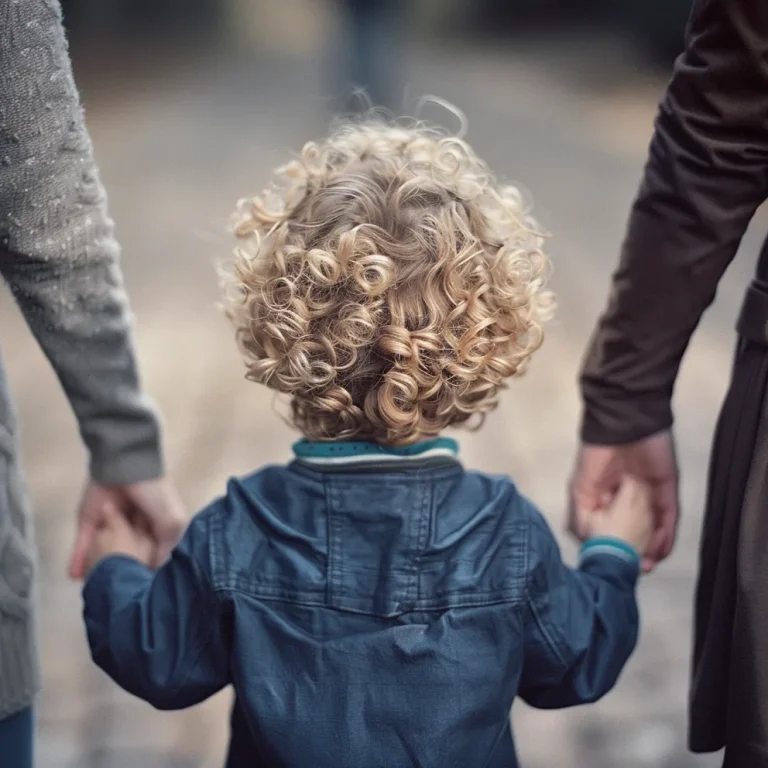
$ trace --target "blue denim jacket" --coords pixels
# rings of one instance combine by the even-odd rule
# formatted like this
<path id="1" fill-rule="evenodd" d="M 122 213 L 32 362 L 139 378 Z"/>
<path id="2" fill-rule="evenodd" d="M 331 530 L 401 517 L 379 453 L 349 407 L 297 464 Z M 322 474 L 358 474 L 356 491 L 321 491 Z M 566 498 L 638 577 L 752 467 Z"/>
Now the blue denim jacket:
<path id="1" fill-rule="evenodd" d="M 161 709 L 187 708 L 231 684 L 236 692 L 229 766 L 255 768 L 512 768 L 517 765 L 508 716 L 516 696 L 537 707 L 558 708 L 594 701 L 611 689 L 636 642 L 638 621 L 634 589 L 638 575 L 637 555 L 621 542 L 593 541 L 583 549 L 578 571 L 564 565 L 552 532 L 538 511 L 506 478 L 465 471 L 455 458 L 453 441 L 443 439 L 391 452 L 368 443 L 298 444 L 296 461 L 229 482 L 227 493 L 194 518 L 170 560 L 155 573 L 130 558 L 115 555 L 98 563 L 84 587 L 84 615 L 93 658 L 121 687 Z"/>

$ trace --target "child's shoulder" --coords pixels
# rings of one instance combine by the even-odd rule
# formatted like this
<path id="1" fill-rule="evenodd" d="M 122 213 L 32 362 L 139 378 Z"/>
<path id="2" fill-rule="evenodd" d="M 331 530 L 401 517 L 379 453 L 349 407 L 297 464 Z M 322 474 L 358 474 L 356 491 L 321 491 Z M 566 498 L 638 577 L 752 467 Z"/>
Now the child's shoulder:
<path id="1" fill-rule="evenodd" d="M 197 517 L 225 518 L 244 513 L 248 515 L 256 509 L 263 511 L 265 507 L 284 510 L 298 505 L 302 506 L 325 502 L 327 493 L 322 477 L 314 473 L 297 471 L 294 464 L 276 464 L 265 466 L 243 475 L 231 477 L 227 482 L 225 492 L 209 504 Z M 510 476 L 467 469 L 447 476 L 437 482 L 436 503 L 468 508 L 491 508 L 515 521 L 548 528 L 548 524 L 537 507 L 520 489 Z M 359 481 L 364 484 L 368 479 L 362 474 Z"/>
<path id="2" fill-rule="evenodd" d="M 538 518 L 540 514 L 536 506 L 520 488 L 513 478 L 508 475 L 497 473 L 488 473 L 476 470 L 467 470 L 462 473 L 462 484 L 466 492 L 494 499 L 497 506 L 504 506 L 507 512 L 525 518 Z"/>
<path id="3" fill-rule="evenodd" d="M 519 536 L 525 536 L 529 545 L 535 548 L 549 548 L 556 545 L 555 536 L 548 520 L 541 510 L 510 476 L 499 474 L 493 474 L 476 471 L 468 471 L 464 473 L 463 482 L 466 492 L 485 504 L 492 504 L 495 509 L 506 516 L 509 529 Z"/>
<path id="4" fill-rule="evenodd" d="M 289 465 L 270 465 L 244 475 L 230 478 L 223 493 L 208 504 L 190 523 L 190 533 L 199 541 L 205 541 L 208 565 L 214 587 L 218 589 L 243 589 L 251 591 L 279 579 L 281 553 L 298 541 L 319 540 L 321 531 L 312 529 L 313 521 L 320 516 L 313 514 L 323 502 L 322 486 L 292 472 Z"/>
<path id="5" fill-rule="evenodd" d="M 224 491 L 204 508 L 196 517 L 211 520 L 221 520 L 265 506 L 272 507 L 284 505 L 291 499 L 316 496 L 322 492 L 322 486 L 316 480 L 293 472 L 290 464 L 275 464 L 265 466 L 241 475 L 232 476 L 227 480 Z"/>

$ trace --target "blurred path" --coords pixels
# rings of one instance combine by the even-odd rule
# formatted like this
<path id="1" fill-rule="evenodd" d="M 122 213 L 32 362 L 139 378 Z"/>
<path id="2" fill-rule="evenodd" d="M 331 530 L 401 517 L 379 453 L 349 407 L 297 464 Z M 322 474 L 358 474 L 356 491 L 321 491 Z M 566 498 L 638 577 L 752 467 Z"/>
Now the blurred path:
<path id="1" fill-rule="evenodd" d="M 226 477 L 287 456 L 292 436 L 274 414 L 271 395 L 245 382 L 231 336 L 216 308 L 217 289 L 212 261 L 228 254 L 227 220 L 236 198 L 258 191 L 270 167 L 307 139 L 323 132 L 326 121 L 317 60 L 234 55 L 229 59 L 208 59 L 185 67 L 183 72 L 126 84 L 115 92 L 86 83 L 89 120 L 124 250 L 124 268 L 138 320 L 138 342 L 147 384 L 165 413 L 170 466 L 192 510 L 222 491 Z M 630 201 L 638 180 L 661 82 L 638 75 L 628 51 L 598 41 L 581 41 L 578 46 L 553 43 L 546 50 L 425 52 L 413 59 L 413 93 L 435 93 L 461 107 L 470 118 L 469 139 L 500 174 L 532 190 L 540 220 L 555 236 L 550 244 L 561 311 L 528 376 L 516 384 L 480 434 L 461 438 L 465 462 L 486 470 L 512 473 L 560 531 L 578 416 L 575 376 L 589 331 L 604 302 Z M 73 530 L 73 512 L 82 479 L 82 456 L 71 418 L 51 374 L 6 296 L 0 307 L 2 339 L 24 429 L 27 466 L 37 516 L 41 555 L 45 692 L 39 710 L 39 768 L 121 768 L 126 766 L 205 768 L 218 765 L 226 740 L 226 695 L 188 713 L 157 713 L 118 691 L 88 662 L 81 625 L 78 588 L 64 581 L 65 561 Z M 565 713 L 538 713 L 518 706 L 515 715 L 525 768 L 689 768 L 718 765 L 713 759 L 694 759 L 683 750 L 692 591 L 708 443 L 730 363 L 733 322 L 751 267 L 748 253 L 731 272 L 695 340 L 678 386 L 677 407 L 685 515 L 676 556 L 642 586 L 643 641 L 617 690 L 598 706 Z M 575 548 L 563 539 L 569 557 Z"/>

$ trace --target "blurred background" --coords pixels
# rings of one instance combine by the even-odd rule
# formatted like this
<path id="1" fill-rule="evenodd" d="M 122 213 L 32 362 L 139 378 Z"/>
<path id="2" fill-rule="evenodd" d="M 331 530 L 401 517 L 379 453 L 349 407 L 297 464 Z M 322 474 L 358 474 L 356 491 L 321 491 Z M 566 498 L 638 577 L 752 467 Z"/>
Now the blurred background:
<path id="1" fill-rule="evenodd" d="M 579 361 L 591 328 L 605 301 L 631 200 L 639 179 L 658 99 L 680 46 L 690 0 L 184 0 L 64 0 L 78 82 L 124 253 L 123 265 L 137 320 L 137 340 L 145 383 L 164 413 L 170 469 L 192 511 L 222 491 L 226 478 L 267 462 L 287 460 L 293 436 L 277 417 L 272 396 L 245 381 L 231 335 L 218 310 L 214 262 L 229 254 L 228 218 L 237 198 L 258 192 L 272 168 L 309 139 L 323 135 L 334 112 L 359 108 L 351 85 L 366 86 L 375 102 L 412 114 L 424 94 L 434 94 L 463 109 L 469 120 L 468 139 L 501 176 L 530 190 L 541 222 L 553 235 L 550 246 L 561 310 L 529 374 L 513 386 L 482 432 L 462 438 L 464 461 L 475 468 L 508 473 L 543 507 L 556 531 L 562 531 L 566 481 L 576 441 L 579 407 L 576 384 Z M 45 691 L 39 709 L 39 768 L 204 768 L 220 765 L 227 738 L 228 694 L 185 713 L 158 713 L 117 690 L 89 663 L 79 613 L 79 590 L 64 577 L 85 460 L 74 424 L 54 378 L 8 299 L 0 305 L 4 348 L 25 434 L 24 448 L 39 534 Z M 522 762 L 526 768 L 690 768 L 719 765 L 717 758 L 688 756 L 684 746 L 692 598 L 709 439 L 728 375 L 736 312 L 767 220 L 760 214 L 687 356 L 676 395 L 684 515 L 676 554 L 642 585 L 643 638 L 615 693 L 596 706 L 562 713 L 534 712 L 519 704 L 514 713 Z M 452 125 L 453 116 L 432 105 L 420 115 Z M 576 548 L 561 536 L 568 557 Z"/>

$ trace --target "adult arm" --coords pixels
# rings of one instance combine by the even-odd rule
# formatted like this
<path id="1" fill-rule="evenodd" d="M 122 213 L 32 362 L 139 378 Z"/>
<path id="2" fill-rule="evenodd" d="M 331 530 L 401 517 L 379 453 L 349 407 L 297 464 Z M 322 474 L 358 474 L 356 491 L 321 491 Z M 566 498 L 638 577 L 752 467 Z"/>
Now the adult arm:
<path id="1" fill-rule="evenodd" d="M 160 428 L 156 414 L 141 389 L 131 336 L 131 317 L 118 262 L 119 252 L 73 77 L 58 0 L 26 0 L 22 2 L 0 2 L 0 271 L 11 289 L 31 329 L 61 381 L 90 454 L 90 482 L 81 504 L 78 536 L 69 570 L 73 577 L 82 577 L 83 560 L 99 509 L 106 502 L 145 514 L 158 546 L 158 560 L 163 559 L 182 531 L 183 511 L 175 491 L 162 477 Z"/>
<path id="2" fill-rule="evenodd" d="M 106 485 L 124 485 L 162 475 L 159 422 L 141 390 L 131 339 L 131 318 L 118 261 L 119 253 L 73 77 L 58 3 L 47 0 L 0 3 L 0 268 L 36 338 L 56 372 L 76 415 L 82 436 L 91 454 L 91 477 Z"/>
<path id="3" fill-rule="evenodd" d="M 718 282 L 734 255 L 751 218 L 768 193 L 768 5 L 761 0 L 695 0 L 688 28 L 685 51 L 678 61 L 659 110 L 642 182 L 633 206 L 609 304 L 592 339 L 580 379 L 585 408 L 581 436 L 587 444 L 624 445 L 669 429 L 672 423 L 671 399 L 680 361 L 703 312 L 713 300 Z"/>

